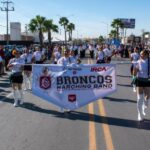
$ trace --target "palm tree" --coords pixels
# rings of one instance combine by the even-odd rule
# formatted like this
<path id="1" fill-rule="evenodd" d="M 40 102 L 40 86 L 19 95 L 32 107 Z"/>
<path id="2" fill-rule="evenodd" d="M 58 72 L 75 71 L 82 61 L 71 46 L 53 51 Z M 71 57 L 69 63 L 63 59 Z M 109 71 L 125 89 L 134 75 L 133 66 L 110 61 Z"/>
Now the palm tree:
<path id="1" fill-rule="evenodd" d="M 69 41 L 73 40 L 72 39 L 72 33 L 74 29 L 75 31 L 75 25 L 73 23 L 69 23 L 67 26 L 67 30 L 69 34 Z"/>
<path id="2" fill-rule="evenodd" d="M 115 30 L 111 30 L 109 35 L 111 36 L 109 37 L 116 38 L 117 35 L 117 31 Z"/>
<path id="3" fill-rule="evenodd" d="M 69 22 L 69 20 L 65 17 L 61 17 L 59 21 L 59 24 L 64 27 L 65 37 L 65 45 L 66 43 L 66 38 L 67 26 Z"/>
<path id="4" fill-rule="evenodd" d="M 104 41 L 105 40 L 103 36 L 99 36 L 98 41 L 102 44 Z"/>
<path id="5" fill-rule="evenodd" d="M 39 15 L 38 14 L 35 18 L 31 19 L 31 20 L 28 26 L 30 31 L 33 32 L 39 32 L 40 45 L 43 45 L 43 35 L 44 25 L 45 17 L 43 17 Z"/>
<path id="6" fill-rule="evenodd" d="M 54 24 L 53 25 L 53 20 L 51 19 L 49 20 L 45 20 L 44 25 L 46 33 L 47 31 L 48 33 L 48 37 L 49 45 L 51 48 L 52 42 L 52 32 L 54 32 L 58 33 L 58 26 Z"/>
<path id="7" fill-rule="evenodd" d="M 111 25 L 114 29 L 115 28 L 117 34 L 116 35 L 117 40 L 119 37 L 119 28 L 123 28 L 123 24 L 121 20 L 119 19 L 114 19 Z"/>

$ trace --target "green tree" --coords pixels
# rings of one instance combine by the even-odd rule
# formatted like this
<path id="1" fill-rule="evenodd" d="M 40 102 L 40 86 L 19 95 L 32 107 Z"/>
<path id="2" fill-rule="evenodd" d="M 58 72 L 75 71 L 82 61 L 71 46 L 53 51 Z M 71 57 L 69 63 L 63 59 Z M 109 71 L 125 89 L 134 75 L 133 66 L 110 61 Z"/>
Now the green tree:
<path id="1" fill-rule="evenodd" d="M 115 28 L 116 32 L 116 37 L 118 40 L 119 36 L 119 28 L 123 28 L 123 24 L 121 20 L 119 19 L 114 19 L 111 24 L 112 27 Z"/>
<path id="2" fill-rule="evenodd" d="M 66 43 L 66 38 L 67 34 L 66 36 L 67 30 L 67 26 L 69 22 L 69 20 L 65 17 L 61 17 L 59 21 L 59 24 L 64 27 L 65 37 L 65 45 Z"/>
<path id="3" fill-rule="evenodd" d="M 99 36 L 98 41 L 101 43 L 103 43 L 105 39 L 104 38 L 103 36 Z"/>
<path id="4" fill-rule="evenodd" d="M 30 31 L 33 32 L 38 32 L 39 33 L 40 45 L 43 45 L 43 35 L 44 27 L 45 17 L 43 17 L 39 15 L 38 14 L 35 18 L 31 19 L 29 25 L 28 26 Z"/>
<path id="5" fill-rule="evenodd" d="M 116 38 L 117 34 L 117 31 L 115 30 L 111 30 L 109 36 L 112 38 Z"/>
<path id="6" fill-rule="evenodd" d="M 49 45 L 51 48 L 52 42 L 52 32 L 54 32 L 58 33 L 58 26 L 54 24 L 53 25 L 53 20 L 51 19 L 47 20 L 44 21 L 44 26 L 45 30 L 44 31 L 48 33 L 48 39 Z"/>
<path id="7" fill-rule="evenodd" d="M 67 26 L 67 30 L 69 35 L 69 41 L 72 41 L 72 33 L 74 29 L 75 31 L 75 24 L 71 23 L 70 22 Z"/>

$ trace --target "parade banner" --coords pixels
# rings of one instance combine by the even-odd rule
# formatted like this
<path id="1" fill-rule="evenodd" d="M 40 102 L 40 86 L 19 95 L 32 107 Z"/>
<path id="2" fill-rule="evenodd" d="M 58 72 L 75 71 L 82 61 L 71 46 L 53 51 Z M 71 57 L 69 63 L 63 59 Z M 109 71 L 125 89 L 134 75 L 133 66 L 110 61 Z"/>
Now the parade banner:
<path id="1" fill-rule="evenodd" d="M 65 66 L 59 65 L 45 64 L 39 65 L 41 64 L 36 64 L 38 65 L 33 65 L 33 76 L 32 91 L 35 95 L 40 97 L 45 100 L 58 106 L 63 108 L 73 110 L 81 107 L 88 104 L 89 103 L 95 101 L 116 91 L 116 84 L 115 65 L 109 64 L 89 64 L 71 65 Z"/>

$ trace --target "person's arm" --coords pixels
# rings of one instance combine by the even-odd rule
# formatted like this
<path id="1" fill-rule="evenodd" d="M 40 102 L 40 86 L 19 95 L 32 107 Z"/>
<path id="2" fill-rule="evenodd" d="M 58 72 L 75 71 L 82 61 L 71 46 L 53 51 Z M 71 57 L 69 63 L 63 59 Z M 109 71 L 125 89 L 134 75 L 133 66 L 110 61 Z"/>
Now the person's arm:
<path id="1" fill-rule="evenodd" d="M 133 61 L 133 58 L 131 53 L 130 56 L 130 60 Z"/>
<path id="2" fill-rule="evenodd" d="M 1 55 L 0 57 L 0 63 L 2 63 L 2 60 L 3 62 Z"/>
<path id="3" fill-rule="evenodd" d="M 13 65 L 13 63 L 12 65 L 13 61 L 11 58 L 7 66 L 8 70 L 9 69 L 14 66 Z"/>

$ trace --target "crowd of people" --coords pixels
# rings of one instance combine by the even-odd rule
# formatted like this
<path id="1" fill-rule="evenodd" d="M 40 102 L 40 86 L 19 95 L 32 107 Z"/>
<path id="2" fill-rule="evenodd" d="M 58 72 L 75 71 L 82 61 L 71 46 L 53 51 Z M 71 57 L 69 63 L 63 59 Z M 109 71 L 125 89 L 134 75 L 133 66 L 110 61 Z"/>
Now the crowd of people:
<path id="1" fill-rule="evenodd" d="M 19 50 L 15 48 L 10 51 L 7 49 L 4 51 L 2 47 L 0 47 L 0 75 L 3 75 L 7 70 L 11 70 L 10 81 L 12 85 L 14 101 L 14 106 L 23 105 L 23 88 L 22 86 L 24 82 L 24 90 L 31 90 L 31 84 L 32 64 L 40 64 L 45 63 L 66 65 L 71 64 L 78 64 L 82 63 L 82 59 L 86 57 L 90 57 L 91 59 L 95 59 L 96 64 L 111 63 L 112 56 L 120 55 L 120 57 L 126 57 L 125 46 L 120 45 L 118 48 L 114 45 L 100 44 L 96 44 L 84 43 L 82 44 L 63 45 L 55 44 L 51 49 L 44 47 L 36 46 L 24 47 L 23 51 L 19 51 Z M 133 81 L 138 78 L 148 79 L 150 76 L 148 72 L 150 67 L 149 60 L 149 53 L 141 47 L 129 47 L 128 52 L 130 58 L 132 63 L 131 68 L 131 74 L 133 78 Z M 138 121 L 142 121 L 145 115 L 146 115 L 145 110 L 148 106 L 148 102 L 150 99 L 150 85 L 144 86 L 146 85 L 139 85 L 133 82 L 133 91 L 137 93 L 137 103 L 138 117 Z"/>

